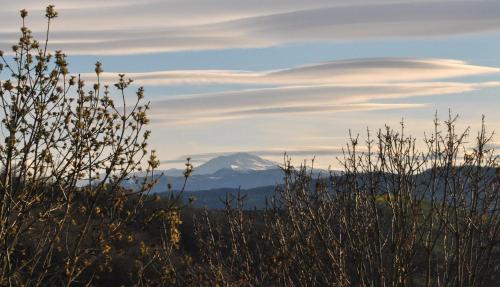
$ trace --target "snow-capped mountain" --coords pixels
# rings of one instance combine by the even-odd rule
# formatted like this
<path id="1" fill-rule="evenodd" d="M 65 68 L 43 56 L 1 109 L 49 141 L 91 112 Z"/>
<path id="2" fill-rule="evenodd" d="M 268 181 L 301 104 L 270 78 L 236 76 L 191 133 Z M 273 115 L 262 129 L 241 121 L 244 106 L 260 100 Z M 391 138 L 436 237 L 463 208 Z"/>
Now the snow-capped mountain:
<path id="1" fill-rule="evenodd" d="M 169 183 L 174 190 L 181 190 L 184 186 L 186 191 L 192 192 L 216 189 L 251 189 L 263 187 L 268 187 L 269 190 L 274 190 L 275 186 L 283 183 L 283 173 L 278 163 L 268 160 L 263 159 L 258 156 L 247 153 L 237 153 L 215 157 L 199 166 L 194 167 L 194 171 L 187 181 L 185 186 L 185 179 L 183 174 L 183 170 L 175 169 L 157 171 L 156 176 L 159 180 L 152 190 L 153 193 L 161 193 L 167 191 L 167 186 Z M 328 175 L 328 172 L 320 170 L 315 170 L 315 174 Z M 130 188 L 134 188 L 132 183 L 130 183 Z M 163 173 L 163 177 L 159 175 Z"/>
<path id="2" fill-rule="evenodd" d="M 225 155 L 214 158 L 199 166 L 194 168 L 194 174 L 203 175 L 213 174 L 220 170 L 225 169 L 229 169 L 235 171 L 243 172 L 250 171 L 257 171 L 273 169 L 278 169 L 279 164 L 275 162 L 263 159 L 255 155 L 247 153 L 234 153 L 236 154 Z"/>
<path id="3" fill-rule="evenodd" d="M 283 173 L 278 164 L 268 160 L 263 159 L 257 156 L 245 153 L 238 153 L 236 154 L 216 157 L 199 166 L 194 168 L 193 174 L 188 178 L 185 190 L 189 191 L 206 190 L 222 188 L 238 188 L 247 189 L 265 186 L 274 186 L 283 182 Z M 185 180 L 182 170 L 171 170 L 157 171 L 156 176 L 159 181 L 152 189 L 152 193 L 159 193 L 167 191 L 167 184 L 170 184 L 174 190 L 181 190 L 184 186 Z M 124 186 L 134 188 L 131 182 L 129 186 Z"/>

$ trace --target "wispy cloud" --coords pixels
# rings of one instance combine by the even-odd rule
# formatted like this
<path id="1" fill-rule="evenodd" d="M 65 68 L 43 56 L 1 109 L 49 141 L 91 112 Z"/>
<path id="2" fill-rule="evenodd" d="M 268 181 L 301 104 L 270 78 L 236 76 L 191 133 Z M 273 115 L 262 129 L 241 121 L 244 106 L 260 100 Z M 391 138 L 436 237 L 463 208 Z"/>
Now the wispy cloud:
<path id="1" fill-rule="evenodd" d="M 496 87 L 500 86 L 500 82 L 476 83 L 436 82 L 421 82 L 419 83 L 380 84 L 372 85 L 331 85 L 309 86 L 291 86 L 275 88 L 269 88 L 187 96 L 177 96 L 166 100 L 154 102 L 151 113 L 155 123 L 164 125 L 175 124 L 188 124 L 226 120 L 259 115 L 274 115 L 296 113 L 310 113 L 344 111 L 362 111 L 369 110 L 414 108 L 423 107 L 423 104 L 396 104 L 392 103 L 376 104 L 371 101 L 385 99 L 396 99 L 412 97 L 462 93 L 472 91 L 483 88 Z"/>
<path id="2" fill-rule="evenodd" d="M 283 158 L 285 154 L 291 157 L 307 157 L 310 159 L 315 156 L 340 156 L 343 152 L 343 147 L 321 146 L 303 146 L 305 147 L 286 148 L 282 147 L 278 147 L 266 149 L 242 150 L 227 151 L 204 153 L 188 154 L 169 160 L 162 161 L 163 164 L 180 163 L 186 162 L 186 158 L 188 157 L 196 163 L 202 163 L 218 156 L 230 155 L 234 153 L 243 152 L 257 155 L 262 157 Z"/>
<path id="3" fill-rule="evenodd" d="M 158 125 L 168 125 L 208 123 L 260 116 L 277 116 L 289 114 L 307 114 L 358 111 L 387 110 L 424 108 L 426 104 L 418 103 L 400 103 L 390 101 L 404 98 L 463 93 L 500 86 L 500 82 L 484 82 L 442 81 L 470 76 L 478 76 L 499 73 L 500 68 L 474 65 L 462 61 L 441 59 L 378 58 L 370 59 L 343 60 L 317 64 L 313 64 L 279 70 L 254 72 L 221 70 L 171 71 L 127 74 L 136 80 L 136 84 L 146 85 L 247 84 L 261 86 L 253 89 L 243 88 L 221 92 L 171 96 L 153 103 L 151 114 L 154 123 Z M 109 73 L 103 75 L 103 81 L 110 81 L 117 76 Z M 82 75 L 86 78 L 93 78 L 93 75 Z M 385 99 L 384 103 L 376 102 Z"/>
<path id="4" fill-rule="evenodd" d="M 294 0 L 288 1 L 278 0 L 260 1 L 256 0 L 238 1 L 216 0 L 212 1 L 192 0 L 176 0 L 172 1 L 148 1 L 139 3 L 135 1 L 92 1 L 89 5 L 81 1 L 56 1 L 55 5 L 61 5 L 61 24 L 55 23 L 53 37 L 53 47 L 73 53 L 94 54 L 119 54 L 168 51 L 262 47 L 294 42 L 329 41 L 389 37 L 422 37 L 500 31 L 500 1 L 450 1 L 446 0 L 430 1 L 334 1 L 318 0 L 304 1 Z M 0 12 L 0 48 L 9 47 L 16 38 L 13 33 L 17 30 L 17 22 L 12 12 L 26 6 L 31 9 L 42 8 L 38 1 L 17 1 Z M 43 12 L 34 10 L 30 23 L 41 33 Z"/>
<path id="5" fill-rule="evenodd" d="M 493 74 L 500 74 L 500 68 L 474 65 L 458 60 L 438 59 L 388 58 L 373 58 L 371 59 L 361 59 L 343 60 L 307 65 L 280 70 L 254 72 L 230 70 L 198 70 L 164 71 L 141 73 L 127 73 L 128 77 L 134 79 L 135 83 L 141 85 L 174 85 L 233 84 L 274 85 L 303 85 L 375 83 L 426 81 L 466 76 Z M 117 77 L 115 73 L 103 73 L 102 80 L 109 82 L 115 81 Z M 95 79 L 95 74 L 83 74 L 84 79 Z"/>

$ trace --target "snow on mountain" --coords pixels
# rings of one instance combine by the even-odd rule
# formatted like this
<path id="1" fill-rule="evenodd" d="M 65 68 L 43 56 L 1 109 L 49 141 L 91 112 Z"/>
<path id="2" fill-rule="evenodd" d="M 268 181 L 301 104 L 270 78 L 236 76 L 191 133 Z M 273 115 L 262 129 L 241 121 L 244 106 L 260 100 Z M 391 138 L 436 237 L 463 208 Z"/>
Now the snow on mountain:
<path id="1" fill-rule="evenodd" d="M 225 155 L 214 158 L 199 166 L 194 168 L 194 174 L 204 175 L 209 174 L 213 174 L 218 171 L 224 169 L 230 169 L 230 170 L 243 172 L 248 171 L 253 171 L 275 169 L 279 167 L 278 163 L 271 161 L 263 159 L 255 155 L 247 153 L 234 153 L 236 154 Z"/>

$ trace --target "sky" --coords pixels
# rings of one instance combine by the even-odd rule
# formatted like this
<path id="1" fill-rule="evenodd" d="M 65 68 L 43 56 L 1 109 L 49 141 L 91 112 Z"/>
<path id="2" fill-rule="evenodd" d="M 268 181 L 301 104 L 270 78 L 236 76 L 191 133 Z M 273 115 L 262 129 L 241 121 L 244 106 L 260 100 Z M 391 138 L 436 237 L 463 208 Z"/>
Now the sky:
<path id="1" fill-rule="evenodd" d="M 163 168 L 182 167 L 185 157 L 190 156 L 198 164 L 218 155 L 236 152 L 250 152 L 281 163 L 285 151 L 296 163 L 315 157 L 315 166 L 325 168 L 339 166 L 338 159 L 350 133 L 364 138 L 367 130 L 374 132 L 386 125 L 397 128 L 401 121 L 405 122 L 407 132 L 419 138 L 432 129 L 434 114 L 445 120 L 450 112 L 459 115 L 459 127 L 477 129 L 484 114 L 488 130 L 500 130 L 500 16 L 500 1 L 404 0 L 227 0 L 91 0 L 83 1 L 53 1 L 60 16 L 52 23 L 50 49 L 64 51 L 69 57 L 71 74 L 80 74 L 92 83 L 94 63 L 101 60 L 105 72 L 103 80 L 113 82 L 121 72 L 134 79 L 134 84 L 145 86 L 146 97 L 151 103 L 151 147 L 157 150 Z M 44 9 L 48 2 L 29 0 L 12 1 L 0 0 L 0 49 L 7 51 L 17 38 L 20 24 L 18 11 L 25 7 L 29 12 L 27 24 L 39 39 L 45 33 Z"/>

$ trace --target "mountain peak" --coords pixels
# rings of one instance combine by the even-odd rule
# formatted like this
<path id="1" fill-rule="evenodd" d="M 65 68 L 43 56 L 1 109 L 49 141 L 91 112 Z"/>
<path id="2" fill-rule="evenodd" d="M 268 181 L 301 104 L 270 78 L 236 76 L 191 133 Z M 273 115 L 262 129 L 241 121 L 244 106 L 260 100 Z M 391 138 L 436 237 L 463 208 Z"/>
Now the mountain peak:
<path id="1" fill-rule="evenodd" d="M 270 169 L 277 168 L 278 164 L 272 161 L 267 160 L 263 159 L 256 155 L 248 153 L 241 152 L 227 155 L 222 155 L 212 159 L 194 169 L 194 174 L 212 174 L 222 169 L 229 169 L 237 171 L 242 171 L 265 170 Z"/>

